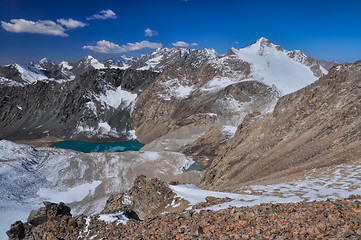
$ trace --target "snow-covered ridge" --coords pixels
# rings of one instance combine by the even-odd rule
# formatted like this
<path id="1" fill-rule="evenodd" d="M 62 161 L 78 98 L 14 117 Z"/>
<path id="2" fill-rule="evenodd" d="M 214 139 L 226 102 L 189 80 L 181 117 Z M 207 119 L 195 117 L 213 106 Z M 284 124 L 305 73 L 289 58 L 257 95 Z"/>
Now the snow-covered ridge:
<path id="1" fill-rule="evenodd" d="M 95 69 L 101 69 L 105 68 L 104 64 L 100 62 L 96 59 L 93 57 L 89 55 L 83 59 L 82 64 L 86 65 L 90 65 Z"/>
<path id="2" fill-rule="evenodd" d="M 59 64 L 60 68 L 67 70 L 70 70 L 74 67 L 72 66 L 68 63 L 69 62 L 64 61 L 63 61 Z"/>
<path id="3" fill-rule="evenodd" d="M 149 54 L 143 55 L 136 61 L 132 64 L 130 68 L 133 68 L 139 70 L 150 70 L 160 72 L 165 68 L 172 65 L 178 61 L 185 58 L 187 56 L 197 56 L 198 60 L 205 59 L 210 59 L 215 57 L 218 55 L 214 49 L 192 49 L 186 48 L 176 47 L 171 49 L 167 48 L 159 48 Z M 197 65 L 197 62 L 192 64 Z"/>
<path id="4" fill-rule="evenodd" d="M 8 67 L 16 69 L 16 70 L 24 81 L 29 84 L 35 83 L 35 82 L 48 79 L 46 75 L 39 69 L 35 67 L 30 66 L 26 66 L 17 64 L 10 64 L 12 65 L 7 65 Z"/>
<path id="5" fill-rule="evenodd" d="M 279 91 L 285 94 L 295 91 L 313 82 L 319 77 L 327 73 L 326 69 L 319 65 L 317 61 L 307 56 L 301 50 L 289 51 L 285 50 L 281 47 L 272 43 L 267 39 L 262 37 L 249 46 L 239 49 L 232 48 L 229 50 L 235 54 L 233 56 L 225 55 L 219 56 L 214 49 L 193 49 L 177 47 L 173 48 L 159 48 L 154 51 L 142 56 L 138 58 L 130 58 L 123 56 L 119 58 L 112 58 L 104 61 L 100 61 L 89 55 L 75 63 L 70 63 L 63 61 L 57 65 L 53 63 L 48 59 L 44 58 L 37 63 L 32 63 L 28 66 L 22 66 L 17 64 L 13 64 L 17 69 L 23 80 L 22 84 L 29 84 L 44 80 L 70 80 L 74 79 L 75 75 L 83 73 L 91 69 L 125 69 L 148 70 L 157 72 L 161 72 L 167 67 L 184 60 L 191 61 L 191 66 L 196 69 L 201 67 L 205 60 L 223 74 L 217 76 L 202 88 L 206 91 L 215 91 L 243 80 L 254 80 L 263 82 L 271 86 L 276 86 Z M 243 72 L 238 69 L 237 64 L 233 66 L 229 63 L 236 56 L 238 59 L 251 64 L 251 72 L 248 77 Z M 60 76 L 49 78 L 45 72 L 54 72 L 58 70 L 62 73 Z M 1 76 L 7 78 L 7 76 Z"/>
<path id="6" fill-rule="evenodd" d="M 301 51 L 288 51 L 283 49 L 279 46 L 272 43 L 267 38 L 261 38 L 253 44 L 247 47 L 239 49 L 232 48 L 232 51 L 236 54 L 238 58 L 251 64 L 251 72 L 247 79 L 260 81 L 270 86 L 276 86 L 284 95 L 298 90 L 314 82 L 318 78 L 311 68 L 314 64 L 320 70 L 318 71 L 326 72 L 326 70 L 322 69 L 314 59 L 314 62 Z"/>

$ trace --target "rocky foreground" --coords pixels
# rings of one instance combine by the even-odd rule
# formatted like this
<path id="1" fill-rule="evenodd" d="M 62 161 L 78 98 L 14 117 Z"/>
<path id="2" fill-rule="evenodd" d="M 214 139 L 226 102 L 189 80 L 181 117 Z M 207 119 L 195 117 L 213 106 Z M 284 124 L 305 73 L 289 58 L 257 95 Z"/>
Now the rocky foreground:
<path id="1" fill-rule="evenodd" d="M 167 185 L 156 179 L 145 181 L 145 177 L 139 177 L 131 190 L 126 193 L 111 197 L 108 201 L 103 213 L 87 217 L 83 215 L 71 217 L 70 208 L 62 203 L 58 204 L 48 202 L 44 202 L 45 207 L 30 213 L 27 223 L 15 222 L 7 233 L 10 239 L 295 239 L 361 239 L 361 203 L 357 199 L 361 196 L 351 196 L 347 199 L 334 201 L 305 202 L 278 204 L 265 203 L 257 206 L 245 207 L 232 207 L 218 211 L 204 210 L 198 210 L 206 206 L 217 204 L 230 200 L 226 199 L 206 198 L 207 202 L 193 206 L 193 210 L 163 213 L 161 210 L 167 208 L 162 203 L 177 200 L 177 206 L 181 206 L 181 200 L 175 198 L 174 194 L 170 193 Z M 148 213 L 141 221 L 138 216 L 142 216 Z"/>
<path id="2" fill-rule="evenodd" d="M 67 212 L 61 211 L 64 206 L 51 203 L 45 203 L 47 221 L 39 225 L 24 224 L 20 222 L 15 222 L 7 233 L 10 239 L 196 239 L 315 239 L 361 239 L 361 213 L 360 202 L 346 199 L 335 201 L 306 202 L 283 204 L 263 204 L 259 206 L 236 208 L 230 208 L 217 211 L 203 210 L 199 212 L 191 211 L 180 213 L 171 213 L 154 217 L 148 217 L 141 221 L 131 219 L 125 224 L 100 220 L 98 214 L 89 218 L 82 216 L 73 218 Z"/>

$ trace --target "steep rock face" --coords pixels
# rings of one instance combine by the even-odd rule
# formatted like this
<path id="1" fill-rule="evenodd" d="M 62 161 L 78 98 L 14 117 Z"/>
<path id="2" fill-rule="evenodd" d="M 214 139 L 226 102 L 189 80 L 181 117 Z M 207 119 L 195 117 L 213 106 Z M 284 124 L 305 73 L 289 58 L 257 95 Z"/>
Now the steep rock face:
<path id="1" fill-rule="evenodd" d="M 8 86 L 0 85 L 0 107 L 1 111 L 0 115 L 1 123 L 0 137 L 10 139 L 33 139 L 50 135 L 64 138 L 83 139 L 111 138 L 126 139 L 131 136 L 128 131 L 132 130 L 131 119 L 131 114 L 136 97 L 152 82 L 157 74 L 149 71 L 121 70 L 93 70 L 69 82 L 59 83 L 53 81 L 47 82 L 39 81 L 34 84 L 23 86 Z"/>
<path id="2" fill-rule="evenodd" d="M 360 159 L 361 151 L 359 147 L 361 143 L 361 65 L 360 61 L 353 64 L 348 64 L 332 68 L 328 74 L 309 86 L 281 98 L 278 102 L 272 115 L 266 115 L 252 114 L 248 115 L 239 127 L 235 137 L 228 145 L 223 154 L 213 161 L 211 167 L 207 169 L 202 185 L 207 188 L 232 191 L 237 191 L 241 184 L 250 184 L 258 181 L 269 182 L 274 179 L 302 171 L 310 170 L 314 168 L 344 163 Z"/>

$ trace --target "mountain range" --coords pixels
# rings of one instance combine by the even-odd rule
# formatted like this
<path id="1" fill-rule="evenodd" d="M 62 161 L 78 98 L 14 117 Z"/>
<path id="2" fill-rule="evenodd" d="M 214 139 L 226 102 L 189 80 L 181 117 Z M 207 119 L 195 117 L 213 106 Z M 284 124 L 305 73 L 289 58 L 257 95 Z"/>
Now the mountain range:
<path id="1" fill-rule="evenodd" d="M 343 64 L 316 60 L 299 50 L 289 51 L 263 37 L 241 50 L 231 47 L 224 56 L 217 54 L 213 49 L 161 48 L 135 59 L 123 57 L 100 61 L 88 56 L 75 63 L 62 62 L 57 65 L 46 59 L 26 65 L 12 64 L 0 67 L 0 178 L 0 205 L 10 217 L 3 225 L 9 224 L 19 218 L 23 219 L 32 210 L 39 207 L 41 201 L 64 201 L 72 208 L 73 214 L 97 214 L 108 207 L 133 206 L 133 211 L 146 210 L 144 206 L 163 205 L 158 214 L 189 209 L 218 209 L 230 206 L 247 206 L 267 202 L 294 202 L 345 198 L 360 191 L 361 101 L 361 63 Z M 110 153 L 84 153 L 48 147 L 50 143 L 65 140 L 108 141 L 121 141 L 134 138 L 146 145 L 138 152 Z M 156 188 L 164 185 L 157 181 L 148 183 L 136 177 L 142 174 L 160 179 L 170 185 L 158 193 Z M 207 196 L 219 198 L 229 197 L 213 206 Z M 183 171 L 196 162 L 203 171 Z M 156 203 L 162 196 L 164 190 L 169 198 L 165 204 Z M 88 227 L 78 230 L 84 235 Z M 34 221 L 32 214 L 27 221 Z M 141 197 L 144 192 L 148 197 Z"/>
<path id="2" fill-rule="evenodd" d="M 97 140 L 107 140 L 135 138 L 134 130 L 139 141 L 147 143 L 175 129 L 200 119 L 220 125 L 237 127 L 245 115 L 254 111 L 263 112 L 272 111 L 278 97 L 299 89 L 311 83 L 327 72 L 317 61 L 307 56 L 301 51 L 287 51 L 265 39 L 261 38 L 251 45 L 242 49 L 230 48 L 226 55 L 219 55 L 212 49 L 161 48 L 137 59 L 124 58 L 99 61 L 90 56 L 73 63 L 63 62 L 56 64 L 45 58 L 38 62 L 27 65 L 12 64 L 0 67 L 0 86 L 3 93 L 0 100 L 1 114 L 1 128 L 0 137 L 12 140 L 53 136 L 65 139 Z"/>

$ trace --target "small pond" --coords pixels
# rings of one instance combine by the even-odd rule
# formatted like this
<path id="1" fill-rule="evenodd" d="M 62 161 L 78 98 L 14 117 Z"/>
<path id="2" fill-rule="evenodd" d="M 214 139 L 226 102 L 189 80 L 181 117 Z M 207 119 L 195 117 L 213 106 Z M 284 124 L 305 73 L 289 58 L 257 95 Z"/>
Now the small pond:
<path id="1" fill-rule="evenodd" d="M 115 152 L 134 151 L 138 151 L 141 147 L 145 146 L 134 139 L 132 140 L 120 142 L 108 142 L 94 143 L 82 141 L 65 141 L 56 143 L 51 146 L 52 147 L 62 148 L 65 149 L 69 149 L 86 153 L 97 152 Z"/>
<path id="2" fill-rule="evenodd" d="M 189 168 L 185 170 L 185 172 L 194 170 L 195 171 L 201 171 L 203 170 L 201 166 L 202 166 L 201 163 L 197 162 L 193 162 L 195 163 L 191 164 Z"/>

